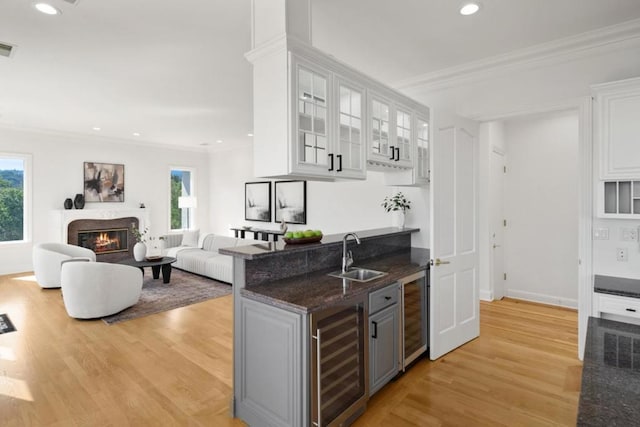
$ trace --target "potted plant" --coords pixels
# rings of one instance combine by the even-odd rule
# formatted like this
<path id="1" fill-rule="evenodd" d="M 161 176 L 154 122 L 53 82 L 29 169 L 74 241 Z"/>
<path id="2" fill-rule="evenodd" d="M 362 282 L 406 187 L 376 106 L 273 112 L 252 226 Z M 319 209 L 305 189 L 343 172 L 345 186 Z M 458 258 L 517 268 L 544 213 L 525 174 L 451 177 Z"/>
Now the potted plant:
<path id="1" fill-rule="evenodd" d="M 146 240 L 146 235 L 149 229 L 145 227 L 144 231 L 140 231 L 135 225 L 135 223 L 131 223 L 131 231 L 136 241 L 136 243 L 133 248 L 133 256 L 136 261 L 142 261 L 145 259 L 147 250 L 145 242 Z"/>
<path id="2" fill-rule="evenodd" d="M 381 206 L 385 209 L 386 212 L 391 212 L 395 214 L 392 218 L 395 226 L 403 228 L 405 223 L 405 219 L 406 211 L 411 208 L 411 201 L 407 199 L 405 195 L 401 192 L 397 192 L 394 196 L 386 196 Z"/>

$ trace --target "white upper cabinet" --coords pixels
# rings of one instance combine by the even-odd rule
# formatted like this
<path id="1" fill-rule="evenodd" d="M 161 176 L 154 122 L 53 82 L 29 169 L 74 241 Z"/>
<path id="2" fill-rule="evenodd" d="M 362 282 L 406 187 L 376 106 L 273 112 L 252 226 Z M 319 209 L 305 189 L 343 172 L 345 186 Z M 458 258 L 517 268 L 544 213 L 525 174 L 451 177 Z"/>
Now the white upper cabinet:
<path id="1" fill-rule="evenodd" d="M 594 135 L 596 143 L 599 148 L 600 179 L 640 179 L 640 78 L 636 78 L 622 81 L 593 86 L 594 102 Z"/>
<path id="2" fill-rule="evenodd" d="M 367 168 L 400 171 L 412 170 L 416 159 L 416 111 L 428 116 L 428 108 L 421 105 L 343 64 L 312 47 L 287 39 L 276 42 L 246 54 L 254 68 L 253 90 L 254 96 L 254 173 L 256 177 L 313 179 L 324 180 L 347 179 L 365 179 Z"/>
<path id="3" fill-rule="evenodd" d="M 413 127 L 412 132 L 414 143 L 412 144 L 413 150 L 413 168 L 402 170 L 395 170 L 391 172 L 386 172 L 384 176 L 386 185 L 402 186 L 423 186 L 429 184 L 430 176 L 429 159 L 430 148 L 429 144 L 430 138 L 430 129 L 428 116 L 423 113 L 419 116 L 416 112 L 412 118 Z"/>
<path id="4" fill-rule="evenodd" d="M 412 128 L 413 119 L 411 109 L 402 106 L 372 91 L 369 91 L 368 112 L 369 112 L 368 161 L 369 165 L 376 169 L 392 167 L 397 168 L 413 168 L 413 159 L 415 146 Z"/>

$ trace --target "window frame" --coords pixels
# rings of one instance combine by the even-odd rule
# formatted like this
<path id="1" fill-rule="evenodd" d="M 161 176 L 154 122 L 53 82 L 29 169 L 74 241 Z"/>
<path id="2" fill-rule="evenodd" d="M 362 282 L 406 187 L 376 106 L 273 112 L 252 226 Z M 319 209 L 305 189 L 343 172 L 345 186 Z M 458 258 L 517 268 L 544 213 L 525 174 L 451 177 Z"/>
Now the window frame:
<path id="1" fill-rule="evenodd" d="M 0 158 L 5 159 L 18 159 L 23 161 L 23 240 L 0 241 L 0 246 L 4 246 L 28 243 L 32 241 L 32 165 L 32 155 L 26 153 L 4 152 L 0 152 Z"/>
<path id="2" fill-rule="evenodd" d="M 175 170 L 190 173 L 190 197 L 196 197 L 196 168 L 187 166 L 169 166 L 168 183 L 168 191 L 167 214 L 168 225 L 167 229 L 169 234 L 179 234 L 189 229 L 184 228 L 172 229 L 171 212 L 171 204 L 172 200 L 171 183 L 172 172 Z M 188 213 L 189 217 L 188 220 L 191 230 L 198 229 L 197 225 L 195 211 L 198 208 L 191 208 Z"/>

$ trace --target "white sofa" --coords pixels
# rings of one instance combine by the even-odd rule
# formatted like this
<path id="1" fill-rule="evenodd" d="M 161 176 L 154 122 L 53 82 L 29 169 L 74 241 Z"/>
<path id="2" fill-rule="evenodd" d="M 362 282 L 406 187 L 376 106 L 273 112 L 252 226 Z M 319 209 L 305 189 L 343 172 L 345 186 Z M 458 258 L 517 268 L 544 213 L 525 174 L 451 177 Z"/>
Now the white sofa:
<path id="1" fill-rule="evenodd" d="M 233 265 L 231 256 L 219 254 L 218 249 L 232 247 L 263 243 L 266 242 L 249 239 L 244 239 L 212 234 L 205 234 L 198 239 L 198 246 L 182 245 L 183 235 L 178 234 L 164 236 L 165 246 L 163 253 L 164 256 L 176 257 L 177 261 L 171 265 L 176 268 L 224 282 L 233 284 Z"/>
<path id="2" fill-rule="evenodd" d="M 61 288 L 61 264 L 65 261 L 73 259 L 82 259 L 94 262 L 96 261 L 96 255 L 92 250 L 78 246 L 60 243 L 36 243 L 33 248 L 33 260 L 34 272 L 38 284 L 43 288 Z"/>
<path id="3" fill-rule="evenodd" d="M 87 262 L 77 262 L 70 260 L 62 264 L 61 277 L 62 296 L 67 313 L 73 318 L 88 319 L 102 317 L 119 312 L 137 303 L 141 294 L 143 279 L 141 270 L 131 266 L 109 263 Z"/>

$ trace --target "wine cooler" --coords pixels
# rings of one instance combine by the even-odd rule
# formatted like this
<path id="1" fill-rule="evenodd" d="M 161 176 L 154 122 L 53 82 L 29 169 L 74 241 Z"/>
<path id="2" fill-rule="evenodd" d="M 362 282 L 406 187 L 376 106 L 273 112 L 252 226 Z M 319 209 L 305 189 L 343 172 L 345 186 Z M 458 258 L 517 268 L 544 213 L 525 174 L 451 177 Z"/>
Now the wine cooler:
<path id="1" fill-rule="evenodd" d="M 425 270 L 417 273 L 400 280 L 401 302 L 402 311 L 400 329 L 401 327 L 400 336 L 404 338 L 400 340 L 400 348 L 399 369 L 404 371 L 408 365 L 427 350 L 428 344 L 428 293 L 427 278 Z"/>
<path id="2" fill-rule="evenodd" d="M 311 425 L 320 427 L 341 425 L 364 410 L 368 396 L 368 342 L 367 303 L 365 297 L 340 306 L 312 314 L 310 323 L 311 333 L 311 366 L 312 400 Z"/>

